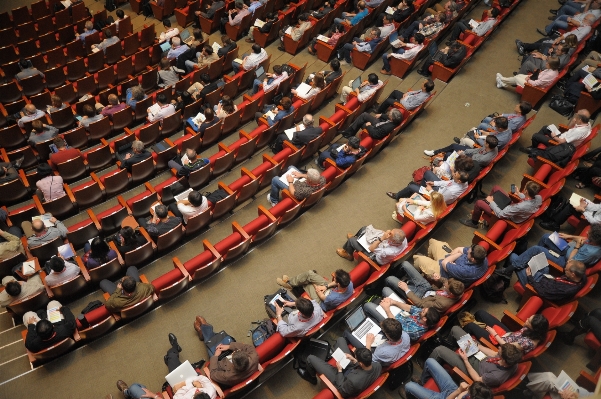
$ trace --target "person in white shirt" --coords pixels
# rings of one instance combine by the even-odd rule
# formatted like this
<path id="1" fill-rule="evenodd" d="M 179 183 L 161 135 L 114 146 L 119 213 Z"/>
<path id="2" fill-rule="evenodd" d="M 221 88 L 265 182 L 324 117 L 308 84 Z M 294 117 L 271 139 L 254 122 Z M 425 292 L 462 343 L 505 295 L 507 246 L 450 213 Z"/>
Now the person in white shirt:
<path id="1" fill-rule="evenodd" d="M 550 130 L 546 125 L 541 130 L 533 135 L 531 139 L 531 147 L 520 148 L 521 151 L 529 154 L 533 148 L 537 148 L 539 144 L 543 144 L 546 146 L 550 146 L 552 140 L 560 144 L 565 143 L 570 143 L 576 147 L 577 147 L 591 134 L 590 117 L 590 112 L 585 109 L 581 109 L 573 116 L 568 125 L 569 129 L 563 133 L 557 134 Z"/>
<path id="2" fill-rule="evenodd" d="M 284 81 L 288 77 L 288 73 L 286 71 L 282 71 L 282 65 L 274 65 L 273 68 L 273 73 L 266 73 L 265 78 L 262 83 L 259 79 L 254 79 L 252 94 L 256 94 L 259 90 L 259 85 L 263 84 L 262 88 L 264 93 L 266 93 L 278 87 L 280 83 Z"/>
<path id="3" fill-rule="evenodd" d="M 364 102 L 368 100 L 376 91 L 379 88 L 383 85 L 383 82 L 379 79 L 378 75 L 374 73 L 370 73 L 367 80 L 361 83 L 360 87 L 354 90 L 357 96 L 359 102 Z M 348 95 L 353 91 L 352 86 L 353 81 L 350 81 L 348 86 L 344 86 L 341 91 L 341 95 L 340 99 L 342 103 L 346 104 L 348 99 Z"/>
<path id="4" fill-rule="evenodd" d="M 124 20 L 130 17 L 126 15 L 122 9 L 117 9 L 116 12 L 117 19 L 114 23 L 116 27 L 117 33 L 119 33 L 119 23 Z"/>
<path id="5" fill-rule="evenodd" d="M 394 23 L 393 24 L 390 18 L 391 18 L 388 14 L 384 14 L 383 21 L 383 25 L 380 29 L 380 37 L 385 38 L 387 38 L 392 32 L 396 30 Z"/>
<path id="6" fill-rule="evenodd" d="M 405 43 L 401 41 L 401 45 L 399 48 L 388 54 L 383 54 L 382 58 L 383 62 L 383 67 L 381 73 L 385 75 L 391 75 L 390 57 L 393 57 L 399 59 L 403 59 L 408 61 L 413 60 L 424 47 L 423 43 L 426 38 L 420 33 L 416 33 L 413 38 L 414 43 Z"/>
<path id="7" fill-rule="evenodd" d="M 169 103 L 165 95 L 163 94 L 158 94 L 156 97 L 157 102 L 158 103 L 154 104 L 159 106 L 159 111 L 153 114 L 151 111 L 152 106 L 147 109 L 148 115 L 147 117 L 149 122 L 153 122 L 159 120 L 161 120 L 175 113 L 176 111 L 174 105 Z"/>
<path id="8" fill-rule="evenodd" d="M 47 274 L 48 273 L 45 279 L 46 284 L 50 287 L 58 285 L 70 280 L 75 277 L 79 275 L 81 271 L 79 267 L 75 264 L 70 262 L 66 262 L 63 258 L 59 256 L 55 256 L 50 259 L 45 266 Z"/>
<path id="9" fill-rule="evenodd" d="M 177 201 L 177 202 L 169 205 L 169 208 L 174 215 L 183 219 L 184 223 L 187 223 L 189 218 L 193 217 L 205 211 L 208 207 L 208 202 L 206 197 L 202 195 L 197 191 L 191 191 L 188 195 L 187 199 Z"/>
<path id="10" fill-rule="evenodd" d="M 320 73 L 316 73 L 313 78 L 313 80 L 311 84 L 311 88 L 308 92 L 304 93 L 299 93 L 295 88 L 290 91 L 296 96 L 306 100 L 309 100 L 314 97 L 326 87 L 324 76 Z"/>
<path id="11" fill-rule="evenodd" d="M 163 43 L 169 40 L 173 37 L 179 35 L 179 32 L 180 33 L 178 28 L 173 28 L 171 27 L 171 23 L 169 19 L 165 18 L 163 21 L 163 26 L 167 29 L 159 35 L 159 43 Z"/>
<path id="12" fill-rule="evenodd" d="M 421 185 L 411 181 L 405 188 L 396 193 L 392 192 L 387 192 L 386 194 L 397 201 L 402 198 L 409 198 L 415 193 L 419 193 L 421 187 L 424 187 L 427 192 L 437 191 L 443 195 L 446 204 L 448 205 L 456 201 L 463 192 L 467 189 L 469 175 L 465 172 L 459 172 L 457 171 L 453 173 L 453 180 L 441 180 L 431 171 L 426 171 Z"/>
<path id="13" fill-rule="evenodd" d="M 234 74 L 237 74 L 241 68 L 247 71 L 257 66 L 264 60 L 268 57 L 267 52 L 256 43 L 252 45 L 252 53 L 244 58 L 241 64 L 235 61 L 232 62 Z"/>

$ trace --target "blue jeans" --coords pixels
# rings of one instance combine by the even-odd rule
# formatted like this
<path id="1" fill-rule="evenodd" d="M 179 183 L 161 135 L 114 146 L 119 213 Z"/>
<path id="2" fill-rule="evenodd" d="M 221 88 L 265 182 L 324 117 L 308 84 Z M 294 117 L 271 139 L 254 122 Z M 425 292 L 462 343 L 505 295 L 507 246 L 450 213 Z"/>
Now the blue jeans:
<path id="1" fill-rule="evenodd" d="M 558 17 L 548 25 L 545 28 L 545 33 L 550 34 L 553 30 L 566 29 L 569 27 L 567 20 L 569 16 L 567 15 L 562 15 Z"/>
<path id="2" fill-rule="evenodd" d="M 345 43 L 339 52 L 339 58 L 343 58 L 347 63 L 351 63 L 351 53 L 355 47 L 354 44 L 350 43 Z"/>
<path id="3" fill-rule="evenodd" d="M 490 117 L 485 117 L 478 126 L 477 128 L 482 130 L 486 130 L 494 127 L 490 125 L 490 122 L 494 119 Z"/>
<path id="4" fill-rule="evenodd" d="M 137 383 L 133 383 L 135 384 L 130 385 L 128 389 L 124 390 L 123 393 L 126 397 L 128 396 L 133 398 L 136 399 L 140 399 L 145 393 L 143 389 L 144 388 L 148 388 L 145 386 Z"/>
<path id="5" fill-rule="evenodd" d="M 263 83 L 263 81 L 256 79 L 255 79 L 253 83 L 253 89 L 252 94 L 256 94 L 259 90 L 259 86 Z M 273 78 L 268 78 L 268 84 L 270 84 L 273 80 Z"/>
<path id="6" fill-rule="evenodd" d="M 234 61 L 232 61 L 232 65 L 234 74 L 237 74 L 239 71 L 241 66 L 242 65 Z"/>
<path id="7" fill-rule="evenodd" d="M 567 1 L 563 6 L 559 8 L 557 15 L 558 17 L 564 15 L 573 16 L 578 13 L 582 12 L 582 11 L 584 7 L 584 3 L 579 3 L 571 1 Z"/>
<path id="8" fill-rule="evenodd" d="M 208 324 L 201 324 L 200 328 L 203 335 L 203 341 L 205 344 L 209 340 L 215 335 L 214 330 L 212 325 Z M 210 346 L 206 345 L 207 350 L 209 354 L 209 358 L 213 356 L 215 352 L 216 348 L 216 346 Z"/>
<path id="9" fill-rule="evenodd" d="M 345 12 L 344 12 L 341 14 L 342 18 L 335 18 L 334 21 L 337 24 L 341 24 L 346 21 L 351 22 L 349 21 L 353 18 L 346 15 L 348 14 Z"/>
<path id="10" fill-rule="evenodd" d="M 414 382 L 409 382 L 405 387 L 407 392 L 419 399 L 444 399 L 459 388 L 445 369 L 434 359 L 428 358 L 425 363 L 421 379 L 423 385 L 429 376 L 434 379 L 440 391 L 439 393 L 428 389 Z"/>
<path id="11" fill-rule="evenodd" d="M 388 72 L 392 71 L 391 70 L 390 62 L 388 56 L 389 54 L 386 53 L 382 55 L 383 65 L 383 69 L 387 71 Z M 397 49 L 393 49 L 393 53 L 399 54 L 403 54 L 405 51 L 405 49 L 401 48 Z"/>
<path id="12" fill-rule="evenodd" d="M 533 257 L 541 253 L 545 253 L 547 257 L 551 256 L 553 258 L 553 256 L 549 254 L 547 249 L 541 246 L 533 246 L 520 255 L 513 253 L 510 255 L 509 260 L 510 264 L 515 268 L 516 274 L 520 282 L 524 287 L 528 282 L 526 271 L 526 269 L 528 266 L 528 261 Z M 535 281 L 539 281 L 543 274 L 549 273 L 549 269 L 550 268 L 546 267 L 539 271 L 534 277 Z"/>
<path id="13" fill-rule="evenodd" d="M 288 183 L 284 183 L 281 181 L 279 176 L 276 176 L 272 178 L 270 195 L 271 202 L 275 204 L 279 202 L 280 192 L 283 188 L 284 189 L 288 188 Z M 294 169 L 292 170 L 299 171 L 296 167 L 292 166 L 289 166 L 287 170 Z"/>
<path id="14" fill-rule="evenodd" d="M 401 266 L 406 273 L 409 279 L 408 286 L 418 297 L 422 298 L 426 292 L 433 289 L 431 285 L 411 263 L 404 261 Z M 400 292 L 401 291 L 398 286 L 399 279 L 393 276 L 386 278 L 386 285 L 392 288 L 396 291 Z M 404 292 L 402 296 L 405 296 Z"/>

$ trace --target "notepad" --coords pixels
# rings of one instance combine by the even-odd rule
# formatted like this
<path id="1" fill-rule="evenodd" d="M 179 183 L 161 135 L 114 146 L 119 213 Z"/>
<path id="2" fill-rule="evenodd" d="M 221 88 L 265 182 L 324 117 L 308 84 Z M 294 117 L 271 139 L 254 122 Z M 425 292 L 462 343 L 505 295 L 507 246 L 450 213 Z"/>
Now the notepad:
<path id="1" fill-rule="evenodd" d="M 578 392 L 579 388 L 577 384 L 562 370 L 555 382 L 555 385 L 558 390 L 559 391 Z"/>
<path id="2" fill-rule="evenodd" d="M 200 126 L 201 123 L 205 122 L 206 118 L 203 112 L 199 112 L 192 120 L 192 121 L 196 126 Z"/>
<path id="3" fill-rule="evenodd" d="M 559 236 L 558 232 L 553 232 L 553 233 L 549 235 L 549 238 L 553 243 L 560 251 L 564 251 L 568 246 L 568 242 Z"/>
<path id="4" fill-rule="evenodd" d="M 241 65 L 242 65 L 244 61 L 242 59 L 238 58 L 237 58 L 233 61 L 235 62 Z"/>
<path id="5" fill-rule="evenodd" d="M 560 135 L 561 133 L 557 127 L 556 125 L 552 124 L 550 125 L 548 125 L 547 128 L 548 129 L 555 135 Z"/>
<path id="6" fill-rule="evenodd" d="M 332 354 L 332 358 L 334 358 L 340 365 L 344 370 L 350 363 L 350 360 L 347 358 L 345 353 L 339 348 L 337 348 Z"/>
<path id="7" fill-rule="evenodd" d="M 548 266 L 548 262 L 545 253 L 540 253 L 528 260 L 528 265 L 531 271 L 532 276 L 535 276 L 537 272 L 543 269 Z"/>
<path id="8" fill-rule="evenodd" d="M 386 14 L 393 15 L 395 11 L 395 9 L 389 6 L 388 6 L 385 11 Z"/>
<path id="9" fill-rule="evenodd" d="M 35 261 L 27 261 L 22 263 L 22 274 L 26 276 L 27 276 L 31 275 L 35 273 Z"/>
<path id="10" fill-rule="evenodd" d="M 270 111 L 269 111 L 265 113 L 265 118 L 270 119 L 274 119 L 276 115 L 274 112 Z"/>
<path id="11" fill-rule="evenodd" d="M 59 247 L 58 248 L 58 252 L 64 260 L 65 259 L 69 259 L 74 257 L 75 255 L 72 248 L 70 244 L 65 244 Z"/>
<path id="12" fill-rule="evenodd" d="M 476 29 L 478 27 L 479 23 L 480 22 L 473 20 L 475 19 L 471 19 L 468 24 L 469 24 L 472 29 Z"/>
<path id="13" fill-rule="evenodd" d="M 212 46 L 214 53 L 217 53 L 220 48 L 221 50 L 222 46 L 220 45 L 216 42 L 215 41 L 212 45 Z"/>
<path id="14" fill-rule="evenodd" d="M 285 34 L 286 34 L 290 35 L 292 31 L 292 27 L 291 26 L 287 28 L 285 32 Z"/>
<path id="15" fill-rule="evenodd" d="M 300 97 L 306 96 L 308 94 L 312 87 L 309 85 L 303 82 L 296 88 L 297 95 Z"/>
<path id="16" fill-rule="evenodd" d="M 52 217 L 48 215 L 39 215 L 41 216 L 36 216 L 32 217 L 32 222 L 35 220 L 42 220 L 44 224 L 45 227 L 50 227 L 54 226 L 54 222 L 53 224 L 50 220 Z"/>
<path id="17" fill-rule="evenodd" d="M 398 48 L 402 47 L 403 43 L 400 39 L 397 39 L 391 42 L 391 46 L 396 47 L 394 48 Z"/>
<path id="18" fill-rule="evenodd" d="M 324 42 L 326 42 L 326 44 L 329 40 L 330 39 L 326 36 L 322 35 L 318 35 L 317 38 L 317 40 Z"/>
<path id="19" fill-rule="evenodd" d="M 281 176 L 279 178 L 284 184 L 288 185 L 289 183 L 287 179 L 287 177 L 292 175 L 293 172 L 297 172 L 293 169 L 291 169 L 289 170 Z M 293 183 L 294 183 L 297 181 L 305 181 L 305 179 L 304 178 L 298 179 L 299 178 L 294 178 Z"/>
<path id="20" fill-rule="evenodd" d="M 305 128 L 304 124 L 299 124 L 299 125 L 285 130 L 284 132 L 290 141 L 291 139 L 292 141 L 295 132 L 299 131 L 303 131 Z M 297 129 L 298 126 L 298 131 Z"/>
<path id="21" fill-rule="evenodd" d="M 399 297 L 396 293 L 393 293 L 387 297 L 395 301 L 403 303 L 407 303 L 405 301 Z M 398 307 L 394 305 L 390 307 L 390 312 L 395 316 L 399 314 L 403 310 Z M 386 318 L 388 317 L 382 306 L 378 305 L 376 309 L 378 312 Z"/>
<path id="22" fill-rule="evenodd" d="M 575 193 L 573 193 L 570 198 L 569 201 L 570 204 L 575 208 L 580 207 L 580 203 L 581 199 L 585 199 L 585 200 L 587 199 Z"/>
<path id="23" fill-rule="evenodd" d="M 259 28 L 262 28 L 265 24 L 265 22 L 259 19 L 256 19 L 254 23 L 254 27 L 255 26 Z"/>

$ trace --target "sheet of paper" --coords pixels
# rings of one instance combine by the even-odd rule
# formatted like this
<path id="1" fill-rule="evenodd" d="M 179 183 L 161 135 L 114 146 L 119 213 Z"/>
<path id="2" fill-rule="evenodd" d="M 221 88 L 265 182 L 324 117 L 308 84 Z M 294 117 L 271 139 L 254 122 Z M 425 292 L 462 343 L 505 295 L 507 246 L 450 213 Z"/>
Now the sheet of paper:
<path id="1" fill-rule="evenodd" d="M 188 163 L 189 161 L 188 156 L 187 158 L 187 154 L 184 154 L 181 158 L 182 165 L 184 165 Z"/>
<path id="2" fill-rule="evenodd" d="M 60 255 L 61 255 L 63 259 L 69 259 L 75 256 L 75 255 L 70 244 L 65 244 L 59 247 L 58 246 L 58 251 Z"/>
<path id="3" fill-rule="evenodd" d="M 479 22 L 478 22 L 473 19 L 472 18 L 469 22 L 470 27 L 473 29 L 477 28 L 477 27 L 479 24 Z"/>
<path id="4" fill-rule="evenodd" d="M 476 354 L 479 350 L 477 343 L 469 334 L 467 334 L 463 336 L 456 342 L 459 346 L 468 357 L 473 355 Z"/>
<path id="5" fill-rule="evenodd" d="M 419 193 L 420 194 L 424 194 L 429 196 L 430 192 L 430 191 L 427 190 L 425 186 L 420 186 Z"/>
<path id="6" fill-rule="evenodd" d="M 302 96 L 301 97 L 307 94 L 311 90 L 311 86 L 303 82 L 297 87 L 296 91 L 298 96 Z"/>
<path id="7" fill-rule="evenodd" d="M 324 42 L 326 42 L 326 44 L 329 40 L 330 39 L 326 36 L 322 35 L 318 35 L 317 38 L 317 40 Z"/>
<path id="8" fill-rule="evenodd" d="M 176 201 L 179 201 L 187 199 L 189 194 L 194 190 L 191 188 L 189 188 L 189 189 L 181 193 L 174 197 Z"/>
<path id="9" fill-rule="evenodd" d="M 153 116 L 154 116 L 159 112 L 161 108 L 157 102 L 150 107 L 148 108 L 148 112 Z"/>
<path id="10" fill-rule="evenodd" d="M 400 298 L 396 293 L 392 293 L 388 298 L 389 298 L 395 301 L 403 303 L 406 303 L 406 301 Z M 395 316 L 402 311 L 399 307 L 395 306 L 391 306 L 390 309 L 391 313 Z M 387 317 L 386 313 L 382 307 L 382 306 L 378 305 L 376 309 L 379 313 L 385 317 Z"/>
<path id="11" fill-rule="evenodd" d="M 573 193 L 570 198 L 569 201 L 571 205 L 575 208 L 580 206 L 580 203 L 581 199 L 587 199 L 575 193 Z"/>
<path id="12" fill-rule="evenodd" d="M 285 34 L 286 34 L 290 35 L 292 31 L 292 26 L 291 26 L 286 29 Z"/>
<path id="13" fill-rule="evenodd" d="M 396 47 L 394 48 L 398 48 L 402 47 L 403 43 L 400 39 L 397 39 L 392 42 L 391 41 L 391 46 Z"/>
<path id="14" fill-rule="evenodd" d="M 593 75 L 589 73 L 583 80 L 583 83 L 589 88 L 591 88 L 597 85 L 598 81 L 597 80 Z"/>
<path id="15" fill-rule="evenodd" d="M 237 58 L 233 61 L 241 65 L 243 64 L 243 60 L 239 58 Z"/>
<path id="16" fill-rule="evenodd" d="M 479 351 L 474 355 L 475 357 L 476 358 L 481 361 L 485 359 L 487 356 L 487 355 L 480 351 Z"/>
<path id="17" fill-rule="evenodd" d="M 262 28 L 265 24 L 265 22 L 259 19 L 256 19 L 254 25 L 255 26 L 259 28 Z"/>
<path id="18" fill-rule="evenodd" d="M 269 111 L 264 114 L 267 119 L 274 119 L 276 115 L 274 112 L 270 111 Z"/>
<path id="19" fill-rule="evenodd" d="M 36 216 L 32 217 L 32 222 L 37 219 L 40 220 L 42 220 L 44 224 L 46 227 L 50 227 L 54 226 L 54 223 L 50 222 L 51 216 L 47 215 L 39 215 L 41 216 Z"/>
<path id="20" fill-rule="evenodd" d="M 35 262 L 33 261 L 27 261 L 22 263 L 22 271 L 23 275 L 28 276 L 33 274 L 34 272 L 35 274 Z"/>
<path id="21" fill-rule="evenodd" d="M 100 51 L 100 49 L 96 47 L 93 47 L 92 49 L 93 53 L 96 53 Z"/>
<path id="22" fill-rule="evenodd" d="M 340 365 L 344 370 L 347 367 L 350 362 L 351 361 L 347 358 L 345 353 L 339 348 L 337 348 L 332 354 L 332 356 Z"/>
<path id="23" fill-rule="evenodd" d="M 70 0 L 61 0 L 60 2 L 62 3 L 65 8 L 67 8 L 71 6 L 72 4 Z"/>
<path id="24" fill-rule="evenodd" d="M 212 46 L 214 53 L 217 53 L 219 49 L 221 49 L 222 46 L 220 45 L 216 42 L 215 41 L 212 45 Z"/>
<path id="25" fill-rule="evenodd" d="M 555 382 L 555 385 L 559 392 L 560 391 L 565 390 L 569 392 L 578 392 L 578 385 L 568 376 L 566 372 L 562 370 Z"/>
<path id="26" fill-rule="evenodd" d="M 552 124 L 550 125 L 547 126 L 547 127 L 554 135 L 558 135 L 561 134 L 561 133 L 557 127 L 556 125 Z"/>
<path id="27" fill-rule="evenodd" d="M 199 112 L 193 119 L 192 121 L 194 122 L 196 126 L 198 126 L 206 120 L 206 118 L 203 112 Z"/>
<path id="28" fill-rule="evenodd" d="M 55 323 L 61 321 L 62 317 L 62 315 L 59 309 L 60 308 L 53 308 L 47 310 L 48 320 L 53 323 Z"/>
<path id="29" fill-rule="evenodd" d="M 281 176 L 279 177 L 282 182 L 287 185 L 288 185 L 288 182 L 287 177 L 291 175 L 294 172 L 296 172 L 292 169 L 289 170 Z M 293 182 L 293 183 L 297 181 L 300 179 L 295 178 Z M 304 181 L 305 179 L 303 178 L 299 181 Z"/>
<path id="30" fill-rule="evenodd" d="M 393 15 L 395 11 L 393 7 L 388 6 L 385 12 L 386 14 Z"/>
<path id="31" fill-rule="evenodd" d="M 91 246 L 92 241 L 97 237 L 94 237 L 90 239 L 89 238 L 88 242 Z"/>
<path id="32" fill-rule="evenodd" d="M 531 271 L 532 276 L 533 276 L 539 271 L 544 268 L 548 266 L 548 262 L 545 253 L 540 253 L 530 259 L 528 263 L 529 266 Z"/>
<path id="33" fill-rule="evenodd" d="M 297 131 L 297 126 L 287 129 L 284 131 L 289 140 L 292 140 L 295 132 L 304 130 L 305 128 L 306 127 L 302 124 L 300 124 L 298 125 L 298 129 Z"/>
<path id="34" fill-rule="evenodd" d="M 455 151 L 447 158 L 446 163 L 452 168 L 454 168 L 454 164 L 456 159 L 457 159 L 458 155 L 459 154 Z"/>

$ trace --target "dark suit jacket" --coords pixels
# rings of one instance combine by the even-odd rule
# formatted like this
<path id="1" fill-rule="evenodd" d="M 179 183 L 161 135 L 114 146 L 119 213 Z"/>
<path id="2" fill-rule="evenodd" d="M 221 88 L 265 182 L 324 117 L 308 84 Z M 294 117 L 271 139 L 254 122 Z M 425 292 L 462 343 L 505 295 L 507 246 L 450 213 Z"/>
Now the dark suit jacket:
<path id="1" fill-rule="evenodd" d="M 199 94 L 199 99 L 201 99 L 204 101 L 205 96 L 210 93 L 218 89 L 218 87 L 217 82 L 211 82 L 211 83 L 203 87 L 203 88 Z"/>
<path id="2" fill-rule="evenodd" d="M 231 45 L 227 46 L 225 46 L 219 49 L 217 55 L 219 56 L 217 57 L 222 57 L 226 55 L 227 53 L 231 51 L 237 47 L 237 45 L 234 41 Z"/>
<path id="3" fill-rule="evenodd" d="M 0 164 L 0 168 L 7 168 L 7 172 L 4 176 L 0 177 L 0 184 L 2 184 L 10 182 L 17 179 L 18 177 L 18 173 L 11 163 L 7 163 L 3 162 L 1 163 Z"/>
<path id="4" fill-rule="evenodd" d="M 370 125 L 365 128 L 368 132 L 369 136 L 374 139 L 379 140 L 385 137 L 394 130 L 395 126 L 392 122 L 388 120 L 387 114 L 382 114 L 380 118 L 380 122 L 375 125 Z"/>
<path id="5" fill-rule="evenodd" d="M 340 69 L 337 71 L 326 71 L 325 82 L 326 84 L 330 84 L 331 83 L 337 78 L 342 75 L 342 70 Z"/>
<path id="6" fill-rule="evenodd" d="M 148 223 L 146 229 L 149 235 L 155 240 L 161 235 L 168 232 L 179 224 L 182 223 L 182 219 L 178 217 L 168 217 L 167 221 L 164 222 L 160 221 L 156 224 Z"/>
<path id="7" fill-rule="evenodd" d="M 131 166 L 144 160 L 151 157 L 151 153 L 146 150 L 142 150 L 144 151 L 140 153 L 134 153 L 129 159 L 125 160 L 121 163 L 121 169 L 126 169 L 131 172 Z"/>
<path id="8" fill-rule="evenodd" d="M 278 19 L 273 19 L 275 20 L 268 20 L 260 29 L 259 27 L 259 32 L 264 33 L 269 33 L 271 30 L 274 24 L 277 20 Z"/>
<path id="9" fill-rule="evenodd" d="M 225 6 L 225 2 L 220 0 L 215 0 L 217 1 L 214 1 L 206 12 L 203 16 L 208 19 L 212 19 L 216 11 L 221 8 Z"/>
<path id="10" fill-rule="evenodd" d="M 220 119 L 214 115 L 213 120 L 206 122 L 201 123 L 199 127 L 197 132 L 202 136 L 207 128 L 208 128 L 214 125 L 219 122 Z"/>
<path id="11" fill-rule="evenodd" d="M 29 323 L 25 343 L 26 348 L 32 352 L 38 352 L 73 335 L 76 325 L 75 317 L 74 316 L 68 307 L 64 306 L 60 309 L 65 319 L 53 324 L 55 333 L 49 340 L 42 340 L 37 334 L 35 325 Z"/>
<path id="12" fill-rule="evenodd" d="M 392 17 L 395 22 L 401 22 L 410 16 L 415 10 L 414 6 L 412 5 L 411 5 L 406 8 L 402 10 L 397 10 L 394 12 Z"/>
<path id="13" fill-rule="evenodd" d="M 314 139 L 323 133 L 323 129 L 319 126 L 315 127 L 311 127 L 299 132 L 294 132 L 291 143 L 298 147 L 303 146 L 307 144 Z"/>
<path id="14" fill-rule="evenodd" d="M 313 17 L 320 19 L 327 15 L 333 9 L 330 7 L 323 7 L 321 10 L 314 12 Z"/>
<path id="15" fill-rule="evenodd" d="M 464 45 L 457 51 L 452 53 L 444 54 L 441 59 L 441 63 L 446 67 L 453 68 L 457 67 L 466 55 L 467 49 Z"/>

